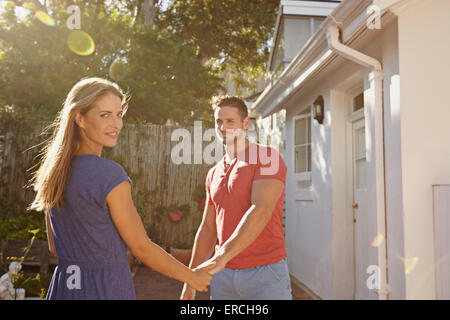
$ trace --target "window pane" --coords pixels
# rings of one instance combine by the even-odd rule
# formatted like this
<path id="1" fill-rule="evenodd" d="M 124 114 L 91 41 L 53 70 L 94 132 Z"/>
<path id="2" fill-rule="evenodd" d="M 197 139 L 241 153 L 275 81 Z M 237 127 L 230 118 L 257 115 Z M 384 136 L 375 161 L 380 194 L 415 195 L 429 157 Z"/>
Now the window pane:
<path id="1" fill-rule="evenodd" d="M 314 17 L 314 28 L 313 32 L 316 32 L 322 23 L 324 19 L 325 18 L 322 18 Z"/>
<path id="2" fill-rule="evenodd" d="M 310 146 L 301 146 L 299 147 L 295 147 L 295 171 L 293 172 L 297 173 L 309 171 L 308 168 L 309 161 L 308 160 L 308 147 Z"/>
<path id="3" fill-rule="evenodd" d="M 307 123 L 306 128 L 307 129 L 308 137 L 307 143 L 311 143 L 311 119 L 309 116 L 306 120 Z"/>
<path id="4" fill-rule="evenodd" d="M 365 188 L 367 187 L 367 183 L 366 164 L 366 159 L 356 160 L 356 187 L 357 189 L 361 188 Z"/>
<path id="5" fill-rule="evenodd" d="M 310 143 L 307 147 L 307 171 L 310 172 L 311 170 L 311 145 Z"/>
<path id="6" fill-rule="evenodd" d="M 308 143 L 307 142 L 307 123 L 306 118 L 302 118 L 295 121 L 295 145 L 304 144 Z"/>
<path id="7" fill-rule="evenodd" d="M 311 35 L 310 24 L 311 26 L 310 17 L 284 16 L 285 40 L 285 59 L 291 61 L 298 53 L 304 46 L 309 39 Z"/>
<path id="8" fill-rule="evenodd" d="M 366 152 L 365 141 L 365 129 L 364 127 L 360 129 L 357 129 L 355 132 L 356 136 L 355 151 L 355 155 L 356 159 L 366 158 L 365 157 Z"/>
<path id="9" fill-rule="evenodd" d="M 284 33 L 285 35 L 284 26 L 284 20 L 283 18 L 280 22 L 279 37 L 278 44 L 277 42 L 276 47 L 273 58 L 270 71 L 273 72 L 281 66 L 283 62 L 285 55 L 285 42 Z"/>
<path id="10" fill-rule="evenodd" d="M 310 143 L 311 139 L 310 130 L 310 125 L 311 125 L 310 121 L 310 117 L 305 117 L 307 118 L 302 118 L 295 121 L 295 142 L 294 140 L 295 145 L 298 145 Z"/>
<path id="11" fill-rule="evenodd" d="M 353 98 L 353 111 L 356 111 L 363 108 L 364 106 L 364 96 L 363 92 Z"/>
<path id="12" fill-rule="evenodd" d="M 366 188 L 367 186 L 366 160 L 365 132 L 365 128 L 363 126 L 362 128 L 355 130 L 355 148 L 356 176 L 355 178 L 356 188 Z"/>

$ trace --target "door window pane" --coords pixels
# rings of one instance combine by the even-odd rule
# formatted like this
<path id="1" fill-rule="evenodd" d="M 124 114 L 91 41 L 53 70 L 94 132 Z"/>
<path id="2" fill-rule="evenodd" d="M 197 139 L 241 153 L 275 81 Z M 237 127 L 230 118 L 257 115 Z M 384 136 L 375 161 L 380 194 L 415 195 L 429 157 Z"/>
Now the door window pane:
<path id="1" fill-rule="evenodd" d="M 356 161 L 356 188 L 358 189 L 367 187 L 367 179 L 366 164 L 366 160 L 365 158 Z"/>
<path id="2" fill-rule="evenodd" d="M 355 130 L 355 170 L 356 175 L 355 179 L 356 189 L 362 188 L 366 188 L 367 186 L 366 158 L 365 132 L 365 128 L 363 126 L 362 128 Z"/>
<path id="3" fill-rule="evenodd" d="M 306 145 L 304 146 L 299 146 L 295 147 L 295 171 L 296 173 L 305 172 L 309 172 L 310 170 L 310 145 Z"/>
<path id="4" fill-rule="evenodd" d="M 362 91 L 361 93 L 354 97 L 353 100 L 353 111 L 356 111 L 361 109 L 364 108 L 364 95 Z"/>
<path id="5" fill-rule="evenodd" d="M 310 172 L 311 170 L 311 117 L 309 113 L 300 118 L 295 120 L 294 125 L 294 170 L 295 173 Z"/>
<path id="6" fill-rule="evenodd" d="M 355 133 L 355 158 L 358 159 L 365 158 L 366 156 L 365 136 L 365 128 L 363 127 L 364 128 L 357 129 Z"/>

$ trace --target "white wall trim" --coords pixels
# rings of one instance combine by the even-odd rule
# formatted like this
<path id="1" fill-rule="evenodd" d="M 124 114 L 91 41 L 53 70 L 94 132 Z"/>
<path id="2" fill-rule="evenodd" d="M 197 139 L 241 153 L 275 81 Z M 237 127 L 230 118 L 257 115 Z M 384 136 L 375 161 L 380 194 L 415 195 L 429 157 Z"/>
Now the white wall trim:
<path id="1" fill-rule="evenodd" d="M 348 116 L 348 122 L 352 123 L 363 118 L 364 118 L 364 108 L 362 108 Z"/>
<path id="2" fill-rule="evenodd" d="M 295 200 L 298 201 L 314 201 L 313 191 L 312 187 L 308 187 L 310 188 L 301 188 L 296 191 L 295 196 Z"/>
<path id="3" fill-rule="evenodd" d="M 327 2 L 311 1 L 282 1 L 281 4 L 282 9 L 282 13 L 286 15 L 296 15 L 317 16 L 328 16 L 340 3 Z"/>

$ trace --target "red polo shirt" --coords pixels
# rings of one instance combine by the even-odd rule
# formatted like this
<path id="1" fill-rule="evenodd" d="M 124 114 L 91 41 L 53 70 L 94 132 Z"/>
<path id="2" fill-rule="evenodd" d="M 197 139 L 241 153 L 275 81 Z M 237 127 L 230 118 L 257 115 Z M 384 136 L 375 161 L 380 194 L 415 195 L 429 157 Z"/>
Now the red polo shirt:
<path id="1" fill-rule="evenodd" d="M 231 163 L 230 167 L 225 172 L 224 159 L 209 170 L 206 180 L 206 190 L 210 198 L 209 205 L 215 206 L 217 234 L 219 242 L 216 249 L 223 245 L 232 234 L 246 212 L 252 205 L 251 200 L 252 184 L 254 180 L 275 179 L 282 181 L 285 185 L 287 168 L 282 158 L 276 150 L 271 147 L 250 143 L 248 147 L 240 153 Z M 275 263 L 286 257 L 284 234 L 282 224 L 282 219 L 284 192 L 284 187 L 282 194 L 278 200 L 269 222 L 254 242 L 230 261 L 225 267 L 233 269 L 240 269 Z"/>

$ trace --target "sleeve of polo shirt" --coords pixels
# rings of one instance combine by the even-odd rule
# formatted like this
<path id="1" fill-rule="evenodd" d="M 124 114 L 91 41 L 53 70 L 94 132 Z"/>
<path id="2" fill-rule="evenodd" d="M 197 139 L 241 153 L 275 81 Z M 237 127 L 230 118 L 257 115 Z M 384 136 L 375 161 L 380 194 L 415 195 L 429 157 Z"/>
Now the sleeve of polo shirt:
<path id="1" fill-rule="evenodd" d="M 206 195 L 209 200 L 207 204 L 208 205 L 214 205 L 214 203 L 211 198 L 211 194 L 210 190 L 211 180 L 212 172 L 214 168 L 211 168 L 208 172 L 206 179 L 205 185 L 206 187 Z"/>
<path id="2" fill-rule="evenodd" d="M 282 181 L 284 185 L 286 181 L 287 168 L 282 157 L 274 148 L 270 147 L 264 148 L 259 148 L 258 161 L 256 165 L 254 179 L 252 180 L 274 179 Z"/>

